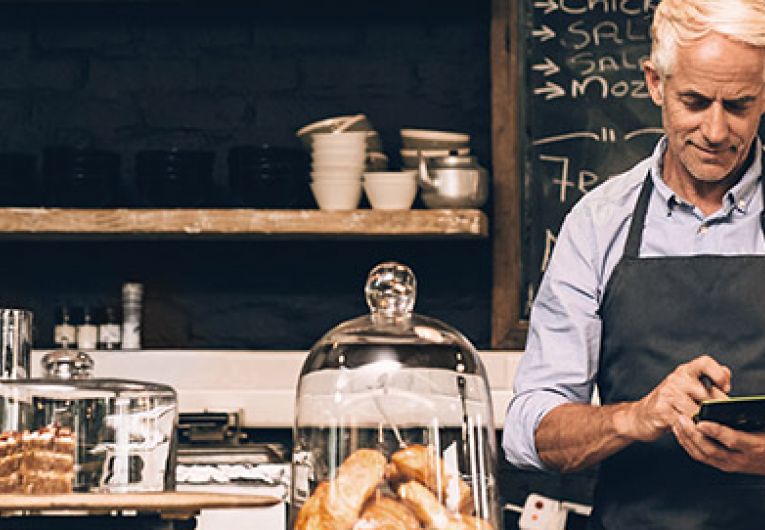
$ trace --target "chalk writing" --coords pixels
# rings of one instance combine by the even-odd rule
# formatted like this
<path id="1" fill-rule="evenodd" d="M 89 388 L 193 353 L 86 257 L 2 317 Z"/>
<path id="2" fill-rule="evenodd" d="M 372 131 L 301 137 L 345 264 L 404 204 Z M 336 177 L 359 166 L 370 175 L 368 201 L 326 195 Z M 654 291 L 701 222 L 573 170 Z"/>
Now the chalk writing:
<path id="1" fill-rule="evenodd" d="M 522 57 L 524 87 L 520 106 L 523 144 L 523 200 L 521 284 L 521 310 L 525 311 L 537 290 L 543 272 L 547 269 L 558 232 L 567 213 L 578 200 L 611 176 L 621 173 L 649 154 L 662 131 L 660 124 L 660 109 L 653 104 L 644 79 L 642 68 L 650 53 L 651 0 L 518 0 L 521 6 L 524 51 Z"/>

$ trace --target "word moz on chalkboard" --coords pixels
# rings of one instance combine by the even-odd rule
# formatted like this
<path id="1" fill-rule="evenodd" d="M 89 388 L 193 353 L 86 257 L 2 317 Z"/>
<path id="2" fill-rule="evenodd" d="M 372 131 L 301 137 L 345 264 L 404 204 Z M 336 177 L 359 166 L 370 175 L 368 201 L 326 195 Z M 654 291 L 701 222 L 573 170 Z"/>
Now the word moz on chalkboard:
<path id="1" fill-rule="evenodd" d="M 627 169 L 650 154 L 662 131 L 660 125 L 660 111 L 651 100 L 643 77 L 642 64 L 650 54 L 650 26 L 653 9 L 651 0 L 523 0 L 521 8 L 520 24 L 524 51 L 522 58 L 522 115 L 523 189 L 521 288 L 520 298 L 521 314 L 526 316 L 553 249 L 558 232 L 566 214 L 580 198 L 605 180 Z"/>

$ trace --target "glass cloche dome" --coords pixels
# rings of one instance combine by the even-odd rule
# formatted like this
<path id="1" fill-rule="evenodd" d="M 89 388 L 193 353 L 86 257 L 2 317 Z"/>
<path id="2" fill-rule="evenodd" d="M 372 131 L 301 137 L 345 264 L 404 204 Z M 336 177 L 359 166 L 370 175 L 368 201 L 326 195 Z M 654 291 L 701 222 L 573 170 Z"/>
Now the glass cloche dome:
<path id="1" fill-rule="evenodd" d="M 498 530 L 495 465 L 496 455 L 491 399 L 484 368 L 471 343 L 458 331 L 438 320 L 413 313 L 416 290 L 415 276 L 407 266 L 391 262 L 378 265 L 369 273 L 365 293 L 371 313 L 340 324 L 327 333 L 314 345 L 303 366 L 297 389 L 291 500 L 293 530 L 433 529 L 466 530 Z"/>

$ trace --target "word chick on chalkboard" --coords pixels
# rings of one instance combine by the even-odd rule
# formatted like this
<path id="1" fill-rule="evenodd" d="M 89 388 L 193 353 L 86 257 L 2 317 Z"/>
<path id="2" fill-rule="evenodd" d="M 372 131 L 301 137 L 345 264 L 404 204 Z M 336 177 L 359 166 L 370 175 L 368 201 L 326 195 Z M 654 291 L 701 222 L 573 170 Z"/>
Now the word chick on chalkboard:
<path id="1" fill-rule="evenodd" d="M 566 214 L 581 197 L 606 179 L 624 171 L 649 154 L 662 133 L 659 108 L 651 101 L 642 72 L 642 63 L 650 54 L 650 24 L 654 8 L 650 0 L 524 0 L 520 15 L 525 49 L 522 70 L 525 101 L 522 112 L 523 175 L 522 274 L 520 300 L 523 315 L 527 317 L 533 298 L 550 257 L 560 227 Z"/>

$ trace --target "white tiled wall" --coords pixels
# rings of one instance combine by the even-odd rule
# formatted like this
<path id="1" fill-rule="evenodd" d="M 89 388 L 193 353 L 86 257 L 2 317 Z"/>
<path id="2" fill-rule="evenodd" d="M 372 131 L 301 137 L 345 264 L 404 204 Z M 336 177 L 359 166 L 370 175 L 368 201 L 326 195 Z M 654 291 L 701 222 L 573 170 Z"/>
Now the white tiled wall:
<path id="1" fill-rule="evenodd" d="M 144 350 L 127 352 L 94 351 L 89 353 L 95 359 L 95 377 L 113 377 L 165 383 L 175 388 L 179 396 L 180 412 L 219 411 L 242 411 L 245 425 L 263 427 L 291 427 L 294 415 L 295 389 L 306 352 L 300 351 L 284 351 L 160 350 Z M 511 395 L 512 381 L 521 352 L 499 351 L 487 351 L 479 353 L 486 367 L 492 393 L 495 427 L 501 428 Z M 34 351 L 32 376 L 40 375 L 40 360 L 45 351 Z"/>

